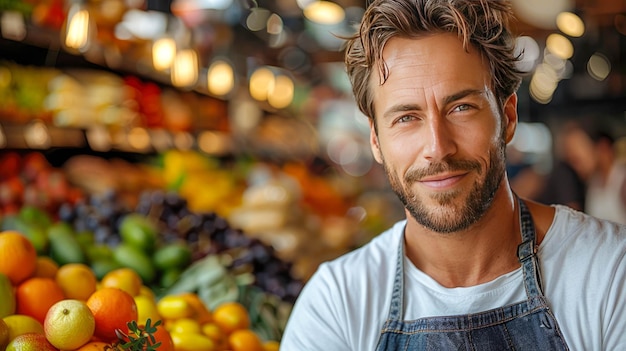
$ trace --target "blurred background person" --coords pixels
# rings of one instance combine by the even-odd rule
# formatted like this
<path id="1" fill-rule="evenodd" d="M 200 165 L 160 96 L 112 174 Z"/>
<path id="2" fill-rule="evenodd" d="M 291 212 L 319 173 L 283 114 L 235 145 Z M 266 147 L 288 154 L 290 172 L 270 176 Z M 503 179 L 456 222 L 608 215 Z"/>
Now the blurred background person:
<path id="1" fill-rule="evenodd" d="M 626 163 L 623 156 L 618 154 L 614 137 L 606 131 L 600 130 L 592 136 L 595 155 L 596 165 L 595 169 L 589 181 L 586 196 L 586 201 L 585 212 L 597 217 L 610 220 L 621 223 L 626 223 Z"/>
<path id="2" fill-rule="evenodd" d="M 586 194 L 587 188 L 586 184 L 589 180 L 596 166 L 595 161 L 595 151 L 591 138 L 579 123 L 575 121 L 569 121 L 556 130 L 554 148 L 554 164 L 552 169 L 546 177 L 542 188 L 536 197 L 537 201 L 547 204 L 563 204 L 580 211 L 585 210 Z"/>

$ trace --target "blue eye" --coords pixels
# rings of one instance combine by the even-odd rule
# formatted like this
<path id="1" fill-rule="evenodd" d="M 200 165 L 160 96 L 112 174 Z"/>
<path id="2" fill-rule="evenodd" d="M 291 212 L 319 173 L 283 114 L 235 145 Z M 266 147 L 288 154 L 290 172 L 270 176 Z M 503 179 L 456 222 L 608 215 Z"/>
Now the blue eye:
<path id="1" fill-rule="evenodd" d="M 454 111 L 462 112 L 465 111 L 467 111 L 472 108 L 471 107 L 469 104 L 462 104 L 454 108 Z"/>
<path id="2" fill-rule="evenodd" d="M 397 123 L 402 123 L 411 121 L 415 119 L 415 117 L 411 115 L 405 115 L 397 119 Z"/>

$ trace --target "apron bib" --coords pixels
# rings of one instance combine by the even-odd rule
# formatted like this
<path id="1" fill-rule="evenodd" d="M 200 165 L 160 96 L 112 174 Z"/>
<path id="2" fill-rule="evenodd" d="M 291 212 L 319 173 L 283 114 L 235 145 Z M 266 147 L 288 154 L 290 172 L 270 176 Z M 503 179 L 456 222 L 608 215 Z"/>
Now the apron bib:
<path id="1" fill-rule="evenodd" d="M 400 241 L 393 291 L 389 315 L 383 326 L 379 339 L 377 350 L 475 350 L 479 351 L 488 350 L 500 351 L 509 350 L 569 350 L 566 342 L 542 292 L 541 281 L 537 258 L 535 254 L 535 232 L 531 214 L 522 200 L 518 199 L 520 210 L 520 221 L 522 242 L 518 247 L 518 257 L 523 271 L 524 283 L 527 299 L 519 303 L 474 314 L 465 315 L 429 317 L 408 321 L 403 321 L 404 271 L 404 240 Z"/>

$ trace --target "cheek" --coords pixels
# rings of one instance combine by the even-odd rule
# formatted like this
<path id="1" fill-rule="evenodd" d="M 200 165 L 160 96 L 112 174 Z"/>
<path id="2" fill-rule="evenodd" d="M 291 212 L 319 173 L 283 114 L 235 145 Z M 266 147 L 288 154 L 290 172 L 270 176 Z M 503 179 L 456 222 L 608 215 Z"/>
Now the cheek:
<path id="1" fill-rule="evenodd" d="M 391 137 L 387 136 L 387 141 L 384 137 L 380 139 L 380 151 L 384 162 L 387 168 L 395 173 L 402 174 L 408 169 L 417 164 L 419 157 L 419 146 L 416 142 L 415 137 L 407 138 L 397 137 L 399 136 Z"/>
<path id="2" fill-rule="evenodd" d="M 488 129 L 473 130 L 467 129 L 457 135 L 458 147 L 458 158 L 474 159 L 479 162 L 485 167 L 489 167 L 494 157 L 499 157 L 494 153 L 498 152 L 506 146 L 505 142 L 503 140 L 504 135 L 502 133 L 501 125 L 498 123 Z"/>

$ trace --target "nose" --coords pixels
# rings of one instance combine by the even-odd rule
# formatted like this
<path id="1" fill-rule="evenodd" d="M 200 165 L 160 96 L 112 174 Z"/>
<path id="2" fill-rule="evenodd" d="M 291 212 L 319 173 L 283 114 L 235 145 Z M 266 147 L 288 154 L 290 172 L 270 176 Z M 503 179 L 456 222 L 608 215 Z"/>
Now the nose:
<path id="1" fill-rule="evenodd" d="M 424 140 L 423 157 L 430 161 L 437 161 L 445 159 L 457 152 L 457 146 L 454 135 L 453 128 L 451 128 L 445 119 L 438 116 L 433 118 L 428 118 L 427 127 L 425 131 Z"/>

